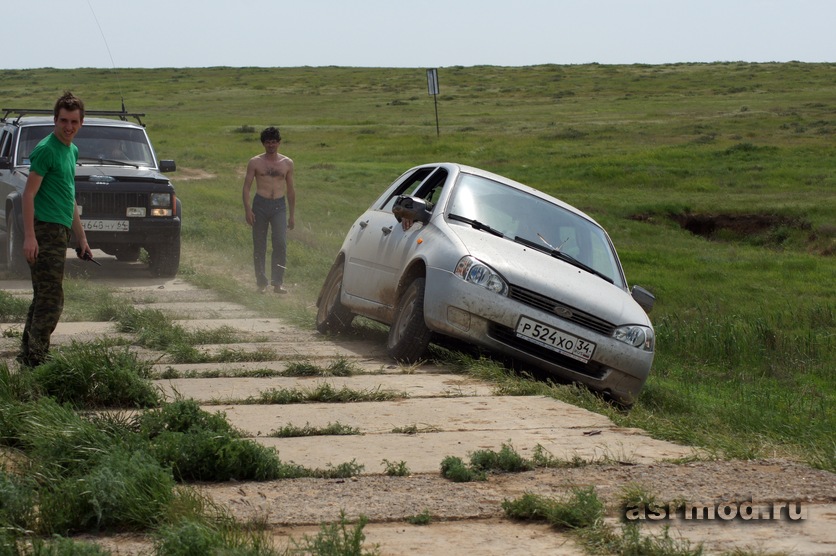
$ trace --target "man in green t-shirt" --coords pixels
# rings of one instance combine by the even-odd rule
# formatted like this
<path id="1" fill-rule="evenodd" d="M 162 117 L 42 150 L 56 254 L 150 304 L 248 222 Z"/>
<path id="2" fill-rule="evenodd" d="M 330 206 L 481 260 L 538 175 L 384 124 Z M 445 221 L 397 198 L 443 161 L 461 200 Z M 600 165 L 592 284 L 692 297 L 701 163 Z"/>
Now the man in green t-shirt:
<path id="1" fill-rule="evenodd" d="M 23 223 L 24 231 L 23 253 L 30 266 L 33 290 L 33 299 L 29 309 L 21 343 L 21 351 L 17 358 L 20 365 L 34 367 L 44 362 L 48 354 L 51 336 L 62 313 L 64 298 L 63 288 L 64 266 L 71 230 L 80 248 L 79 257 L 92 256 L 75 202 L 75 167 L 78 157 L 78 147 L 71 142 L 82 126 L 84 117 L 84 103 L 70 92 L 66 92 L 56 102 L 54 110 L 55 129 L 35 147 L 30 156 L 30 171 L 22 196 Z"/>

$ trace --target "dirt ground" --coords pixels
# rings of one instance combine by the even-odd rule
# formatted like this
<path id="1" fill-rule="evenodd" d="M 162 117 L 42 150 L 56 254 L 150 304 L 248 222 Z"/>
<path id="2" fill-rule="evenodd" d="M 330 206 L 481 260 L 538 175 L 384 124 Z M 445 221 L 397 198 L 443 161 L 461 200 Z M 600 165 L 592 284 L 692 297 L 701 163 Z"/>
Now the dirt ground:
<path id="1" fill-rule="evenodd" d="M 358 390 L 375 388 L 406 393 L 406 398 L 383 403 L 258 406 L 235 403 L 265 388 L 309 387 L 317 382 L 297 378 L 247 379 L 199 378 L 201 370 L 214 371 L 223 365 L 178 365 L 166 362 L 164 354 L 136 350 L 162 367 L 196 372 L 198 378 L 159 382 L 160 388 L 200 400 L 208 411 L 222 411 L 255 441 L 277 448 L 281 459 L 317 468 L 354 460 L 365 466 L 361 476 L 342 480 L 309 479 L 193 485 L 238 519 L 266 523 L 279 548 L 318 534 L 322 524 L 337 522 L 342 511 L 350 519 L 367 516 L 365 547 L 387 555 L 426 554 L 585 554 L 571 533 L 542 524 L 514 522 L 503 515 L 502 503 L 528 493 L 563 499 L 576 488 L 593 487 L 607 507 L 607 522 L 618 529 L 625 515 L 618 502 L 626 489 L 640 487 L 661 501 L 710 506 L 726 512 L 750 501 L 759 519 L 686 519 L 678 513 L 659 520 L 641 520 L 643 534 L 663 535 L 665 526 L 673 538 L 702 544 L 707 555 L 744 551 L 760 554 L 836 554 L 836 475 L 786 460 L 716 461 L 688 447 L 653 439 L 642 431 L 620 428 L 604 417 L 552 399 L 496 396 L 489 386 L 436 367 L 402 370 L 384 357 L 380 346 L 364 342 L 333 341 L 276 319 L 265 319 L 181 280 L 142 279 L 134 266 L 96 255 L 103 264 L 98 280 L 111 280 L 136 306 L 170 311 L 183 325 L 195 327 L 230 326 L 241 332 L 242 342 L 233 346 L 201 346 L 201 350 L 271 348 L 277 355 L 274 361 L 258 362 L 257 367 L 279 369 L 300 357 L 323 363 L 345 357 L 368 373 L 332 381 Z M 441 478 L 438 466 L 445 455 L 463 456 L 480 449 L 498 450 L 509 441 L 524 456 L 540 444 L 556 457 L 592 461 L 592 465 L 489 476 L 487 481 L 456 483 Z M 320 426 L 335 421 L 361 429 L 361 436 L 272 439 L 267 432 L 285 424 Z M 56 344 L 115 334 L 111 323 L 61 323 L 53 338 Z M 108 535 L 90 538 L 117 554 L 151 554 L 152 541 L 140 535 Z M 380 459 L 407 464 L 412 473 L 402 478 L 384 475 Z M 0 354 L 10 362 L 16 346 L 13 334 L 0 337 Z M 31 295 L 26 281 L 1 281 L 2 288 L 22 296 Z M 424 513 L 431 515 L 430 525 L 411 525 L 405 519 Z M 398 428 L 418 425 L 418 434 L 397 433 Z M 20 325 L 0 324 L 3 333 Z M 771 519 L 777 506 L 784 507 L 777 519 Z"/>

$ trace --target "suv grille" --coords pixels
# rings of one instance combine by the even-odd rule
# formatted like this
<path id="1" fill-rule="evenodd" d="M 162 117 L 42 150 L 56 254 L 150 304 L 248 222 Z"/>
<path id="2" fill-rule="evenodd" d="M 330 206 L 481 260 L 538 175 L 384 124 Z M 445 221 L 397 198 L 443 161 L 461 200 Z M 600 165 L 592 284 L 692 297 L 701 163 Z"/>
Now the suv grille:
<path id="1" fill-rule="evenodd" d="M 581 326 L 599 333 L 606 336 L 611 336 L 615 329 L 615 325 L 592 315 L 563 304 L 555 300 L 532 291 L 518 286 L 510 285 L 509 297 L 524 304 L 565 318 L 554 310 L 559 307 L 563 307 L 570 310 L 572 314 L 567 320 Z"/>
<path id="2" fill-rule="evenodd" d="M 491 321 L 488 328 L 488 335 L 492 338 L 514 348 L 550 363 L 593 378 L 601 379 L 607 374 L 607 367 L 594 361 L 584 363 L 518 337 L 513 329 Z"/>
<path id="3" fill-rule="evenodd" d="M 77 203 L 83 207 L 83 214 L 85 218 L 89 218 L 93 216 L 100 218 L 125 218 L 127 207 L 148 207 L 148 193 L 114 192 L 81 192 L 77 191 L 76 198 Z"/>

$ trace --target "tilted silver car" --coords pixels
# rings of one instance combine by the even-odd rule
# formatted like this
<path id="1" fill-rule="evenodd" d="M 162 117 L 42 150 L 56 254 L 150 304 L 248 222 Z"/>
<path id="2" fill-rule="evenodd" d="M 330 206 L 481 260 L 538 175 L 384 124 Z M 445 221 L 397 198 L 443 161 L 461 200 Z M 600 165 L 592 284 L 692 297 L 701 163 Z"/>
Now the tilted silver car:
<path id="1" fill-rule="evenodd" d="M 646 381 L 654 356 L 655 333 L 647 314 L 655 301 L 652 294 L 637 286 L 630 291 L 616 252 L 606 231 L 586 214 L 557 199 L 515 181 L 475 168 L 447 162 L 415 166 L 397 179 L 351 227 L 319 294 L 316 327 L 322 333 L 340 333 L 348 328 L 356 314 L 390 325 L 387 347 L 389 355 L 398 360 L 413 361 L 421 359 L 435 333 L 481 346 L 548 372 L 564 380 L 582 383 L 619 403 L 632 406 Z"/>

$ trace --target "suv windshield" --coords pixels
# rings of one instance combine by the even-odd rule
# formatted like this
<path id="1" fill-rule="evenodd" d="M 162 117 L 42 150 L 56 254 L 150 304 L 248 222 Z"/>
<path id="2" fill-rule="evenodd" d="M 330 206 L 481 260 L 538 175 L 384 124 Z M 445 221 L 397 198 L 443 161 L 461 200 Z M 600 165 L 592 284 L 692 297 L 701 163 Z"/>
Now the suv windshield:
<path id="1" fill-rule="evenodd" d="M 527 193 L 491 180 L 469 174 L 462 174 L 448 206 L 448 219 L 458 224 L 463 222 L 477 222 L 474 226 L 499 233 L 508 238 L 550 253 L 566 255 L 622 288 L 623 282 L 618 261 L 607 236 L 601 228 L 588 220 L 559 206 Z"/>
<path id="2" fill-rule="evenodd" d="M 145 167 L 156 167 L 153 154 L 146 135 L 142 129 L 128 127 L 98 126 L 94 124 L 84 124 L 73 141 L 79 149 L 79 162 L 101 161 L 101 164 L 121 165 L 121 164 Z M 53 130 L 52 125 L 22 127 L 16 165 L 29 165 L 29 155 L 36 145 Z"/>

